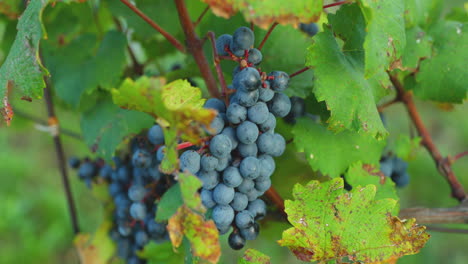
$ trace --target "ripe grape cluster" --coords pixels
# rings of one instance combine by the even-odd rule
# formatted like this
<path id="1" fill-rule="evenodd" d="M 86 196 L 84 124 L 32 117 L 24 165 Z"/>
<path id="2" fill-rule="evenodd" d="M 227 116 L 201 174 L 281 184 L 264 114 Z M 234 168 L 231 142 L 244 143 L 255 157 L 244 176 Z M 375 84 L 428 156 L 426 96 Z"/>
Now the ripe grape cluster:
<path id="1" fill-rule="evenodd" d="M 126 263 L 137 264 L 146 262 L 137 256 L 136 252 L 142 249 L 151 239 L 157 243 L 169 240 L 166 228 L 167 223 L 155 221 L 158 206 L 156 202 L 174 182 L 171 177 L 167 177 L 158 170 L 159 161 L 153 153 L 157 145 L 163 144 L 164 138 L 160 127 L 156 125 L 149 130 L 147 139 L 138 135 L 132 141 L 130 149 L 131 154 L 124 158 L 114 158 L 114 168 L 107 164 L 102 160 L 92 161 L 88 159 L 81 160 L 72 157 L 69 161 L 70 166 L 78 170 L 78 176 L 90 187 L 93 181 L 107 182 L 109 193 L 113 200 L 114 207 L 113 216 L 114 226 L 109 235 L 117 244 L 117 252 L 119 257 L 126 260 Z"/>
<path id="2" fill-rule="evenodd" d="M 407 171 L 408 164 L 403 160 L 397 157 L 393 156 L 384 156 L 380 162 L 380 170 L 386 177 L 390 177 L 397 187 L 405 187 L 409 183 L 410 177 Z"/>
<path id="3" fill-rule="evenodd" d="M 275 133 L 276 117 L 284 117 L 291 111 L 291 103 L 289 97 L 282 93 L 287 87 L 289 82 L 289 76 L 285 72 L 275 71 L 268 73 L 262 72 L 258 66 L 262 60 L 262 53 L 257 49 L 253 48 L 254 40 L 254 34 L 248 27 L 241 27 L 236 30 L 233 35 L 224 34 L 216 40 L 216 49 L 221 56 L 230 56 L 240 63 L 234 70 L 233 82 L 228 87 L 230 96 L 224 101 L 214 98 L 209 99 L 203 107 L 216 110 L 217 114 L 207 131 L 212 136 L 206 144 L 197 150 L 186 150 L 180 157 L 180 167 L 198 176 L 204 184 L 201 190 L 201 199 L 206 208 L 212 208 L 211 216 L 221 235 L 229 232 L 232 225 L 233 229 L 228 239 L 229 245 L 234 249 L 240 249 L 245 245 L 246 241 L 256 239 L 260 228 L 256 221 L 264 217 L 266 213 L 266 205 L 263 200 L 259 199 L 271 186 L 271 176 L 275 169 L 275 162 L 273 158 L 282 155 L 286 146 L 285 139 L 279 134 Z"/>

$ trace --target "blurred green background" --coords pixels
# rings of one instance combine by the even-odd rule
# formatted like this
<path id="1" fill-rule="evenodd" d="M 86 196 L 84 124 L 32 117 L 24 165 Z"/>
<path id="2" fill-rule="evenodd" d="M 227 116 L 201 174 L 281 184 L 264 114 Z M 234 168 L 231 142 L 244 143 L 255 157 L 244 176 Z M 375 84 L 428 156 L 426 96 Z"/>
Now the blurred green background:
<path id="1" fill-rule="evenodd" d="M 2 180 L 0 187 L 0 264 L 21 263 L 79 263 L 78 255 L 73 247 L 73 235 L 59 172 L 52 138 L 48 134 L 38 130 L 32 122 L 16 116 L 10 127 L 0 127 L 0 173 Z M 431 207 L 449 207 L 457 205 L 457 201 L 451 198 L 448 186 L 442 176 L 438 173 L 432 160 L 426 151 L 420 147 L 414 160 L 409 161 L 409 171 L 411 175 L 411 182 L 409 186 L 398 191 L 401 196 L 401 208 L 420 206 Z M 418 106 L 424 121 L 432 134 L 435 143 L 444 155 L 452 155 L 468 150 L 468 105 L 455 106 L 451 111 L 442 111 L 439 106 L 431 103 L 418 101 Z M 468 234 L 450 234 L 429 231 L 432 237 L 418 255 L 404 257 L 397 263 L 446 263 L 463 264 L 468 263 Z M 260 238 L 248 243 L 246 248 L 255 248 L 272 257 L 272 263 L 301 263 L 285 248 L 281 247 L 275 242 L 281 238 L 282 231 L 290 226 L 286 223 L 279 222 L 274 214 L 262 222 Z M 72 188 L 78 211 L 80 225 L 83 232 L 93 232 L 102 221 L 103 213 L 101 204 L 79 180 L 73 171 L 69 171 Z M 273 177 L 273 183 L 284 198 L 289 198 L 292 185 L 296 182 L 304 183 L 316 177 L 306 164 L 290 166 L 291 158 L 296 156 L 289 145 L 287 153 L 278 162 L 278 170 Z M 390 136 L 389 141 L 391 147 L 399 133 L 410 134 L 414 131 L 402 105 L 393 105 L 385 111 Z M 32 114 L 45 120 L 47 116 L 43 100 L 30 103 L 17 100 L 12 103 L 16 109 Z M 82 157 L 91 155 L 84 142 L 66 136 L 62 136 L 67 155 Z M 79 132 L 79 115 L 58 107 L 58 117 L 63 128 Z M 468 190 L 468 157 L 458 161 L 453 167 L 456 174 Z M 222 237 L 223 251 L 222 263 L 236 263 L 242 252 L 234 252 L 226 245 L 227 237 Z M 463 0 L 446 1 L 447 6 L 460 5 Z M 468 228 L 464 225 L 451 225 L 451 227 Z"/>

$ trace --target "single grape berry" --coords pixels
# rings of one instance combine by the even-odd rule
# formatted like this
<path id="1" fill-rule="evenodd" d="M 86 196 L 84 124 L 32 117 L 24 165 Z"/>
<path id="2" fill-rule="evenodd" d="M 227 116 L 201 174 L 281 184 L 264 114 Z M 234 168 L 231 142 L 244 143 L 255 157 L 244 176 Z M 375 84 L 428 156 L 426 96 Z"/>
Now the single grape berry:
<path id="1" fill-rule="evenodd" d="M 257 125 L 249 121 L 244 121 L 238 126 L 236 130 L 237 134 L 237 137 L 239 141 L 245 144 L 251 144 L 255 142 L 257 140 L 259 132 Z"/>
<path id="2" fill-rule="evenodd" d="M 132 157 L 132 162 L 133 166 L 140 168 L 146 168 L 150 167 L 152 160 L 151 154 L 147 151 L 142 149 L 137 149 L 134 153 Z"/>
<path id="3" fill-rule="evenodd" d="M 222 205 L 229 205 L 229 203 L 233 200 L 235 191 L 232 187 L 229 187 L 222 183 L 217 185 L 213 191 L 213 199 L 217 204 Z"/>
<path id="4" fill-rule="evenodd" d="M 300 23 L 299 25 L 299 29 L 303 32 L 312 37 L 318 33 L 319 29 L 317 24 L 315 23 L 310 23 L 304 24 L 306 23 Z"/>
<path id="5" fill-rule="evenodd" d="M 246 27 L 240 27 L 234 32 L 230 46 L 231 51 L 237 56 L 240 57 L 244 55 L 244 51 L 250 49 L 250 47 L 254 45 L 254 34 L 252 30 L 250 28 Z"/>
<path id="6" fill-rule="evenodd" d="M 214 188 L 218 185 L 219 181 L 219 176 L 217 171 L 202 171 L 197 174 L 198 178 L 202 181 L 202 185 L 204 189 L 210 190 Z"/>
<path id="7" fill-rule="evenodd" d="M 248 55 L 248 62 L 254 64 L 252 65 L 257 65 L 261 62 L 263 57 L 261 51 L 255 48 L 253 48 L 249 50 Z"/>
<path id="8" fill-rule="evenodd" d="M 216 98 L 211 98 L 207 100 L 204 105 L 204 108 L 217 110 L 220 113 L 226 112 L 226 107 L 225 103 L 221 100 Z"/>
<path id="9" fill-rule="evenodd" d="M 213 156 L 208 154 L 204 154 L 201 158 L 200 165 L 201 169 L 205 171 L 214 171 L 218 165 L 218 160 L 217 158 Z"/>
<path id="10" fill-rule="evenodd" d="M 247 179 L 254 179 L 258 177 L 260 172 L 260 164 L 258 159 L 254 157 L 247 157 L 242 160 L 240 164 L 239 170 L 242 176 Z"/>
<path id="11" fill-rule="evenodd" d="M 70 167 L 74 169 L 78 169 L 81 163 L 80 159 L 79 159 L 76 157 L 71 157 L 70 159 L 69 157 L 68 163 Z"/>
<path id="12" fill-rule="evenodd" d="M 153 125 L 149 130 L 147 135 L 148 139 L 151 143 L 155 145 L 159 145 L 164 144 L 164 134 L 162 129 L 159 125 L 155 124 L 157 125 Z"/>
<path id="13" fill-rule="evenodd" d="M 229 126 L 226 126 L 223 130 L 221 134 L 228 136 L 231 141 L 232 147 L 231 145 L 231 150 L 234 150 L 238 145 L 238 140 L 236 135 L 236 131 L 233 127 Z"/>
<path id="14" fill-rule="evenodd" d="M 291 103 L 289 97 L 282 93 L 276 93 L 272 100 L 268 103 L 268 107 L 271 113 L 278 117 L 285 117 L 290 111 L 291 107 Z"/>
<path id="15" fill-rule="evenodd" d="M 228 34 L 223 34 L 216 40 L 215 44 L 217 51 L 220 56 L 228 56 L 229 54 L 226 50 L 231 44 L 232 40 L 232 36 Z"/>
<path id="16" fill-rule="evenodd" d="M 245 107 L 250 107 L 254 105 L 258 101 L 259 95 L 259 89 L 248 92 L 244 91 L 238 91 L 235 93 L 235 97 L 237 99 L 231 103 L 237 103 Z"/>
<path id="17" fill-rule="evenodd" d="M 245 144 L 241 143 L 238 147 L 239 155 L 240 153 L 241 157 L 256 157 L 258 152 L 258 149 L 257 144 L 254 143 L 250 144 Z"/>
<path id="18" fill-rule="evenodd" d="M 255 219 L 256 220 L 258 220 L 262 218 L 266 215 L 266 205 L 264 201 L 260 199 L 255 199 L 257 200 L 251 201 L 248 205 L 247 210 L 251 212 Z"/>
<path id="19" fill-rule="evenodd" d="M 246 194 L 239 192 L 235 192 L 233 201 L 230 204 L 232 208 L 236 211 L 241 211 L 247 208 L 248 204 L 248 198 Z"/>
<path id="20" fill-rule="evenodd" d="M 259 72 L 254 68 L 250 67 L 246 67 L 234 76 L 233 83 L 234 87 L 239 91 L 243 91 L 247 92 L 257 90 L 261 85 L 261 78 Z"/>
<path id="21" fill-rule="evenodd" d="M 269 110 L 267 106 L 264 102 L 257 102 L 257 103 L 248 109 L 247 115 L 249 120 L 256 124 L 261 124 L 265 122 L 268 119 L 269 115 Z"/>
<path id="22" fill-rule="evenodd" d="M 193 150 L 188 150 L 183 153 L 180 157 L 180 169 L 183 171 L 187 170 L 188 171 L 193 174 L 196 174 L 200 169 L 200 154 L 197 152 Z"/>
<path id="23" fill-rule="evenodd" d="M 247 109 L 243 106 L 240 105 L 236 103 L 233 103 L 229 105 L 229 106 L 226 113 L 228 121 L 232 123 L 233 124 L 238 124 L 246 120 L 247 116 Z"/>
<path id="24" fill-rule="evenodd" d="M 243 179 L 237 167 L 230 166 L 226 168 L 223 173 L 223 182 L 226 186 L 234 188 L 239 186 L 242 183 Z"/>
<path id="25" fill-rule="evenodd" d="M 226 157 L 230 154 L 232 147 L 232 143 L 228 136 L 222 134 L 218 135 L 217 135 L 211 139 L 209 148 L 212 155 L 213 155 L 218 158 L 221 158 Z"/>
<path id="26" fill-rule="evenodd" d="M 270 84 L 271 89 L 275 91 L 280 92 L 284 90 L 288 87 L 289 82 L 289 78 L 290 78 L 288 74 L 284 72 L 280 71 L 274 71 L 268 74 L 268 80 Z"/>
<path id="27" fill-rule="evenodd" d="M 243 248 L 244 247 L 246 242 L 244 238 L 237 232 L 233 232 L 229 235 L 228 242 L 229 246 L 233 249 L 235 250 L 239 250 Z"/>
<path id="28" fill-rule="evenodd" d="M 235 223 L 238 228 L 242 229 L 247 228 L 254 225 L 254 217 L 251 212 L 247 210 L 244 210 L 240 212 L 235 216 Z"/>
<path id="29" fill-rule="evenodd" d="M 231 206 L 227 205 L 218 205 L 214 207 L 212 214 L 212 218 L 215 223 L 217 227 L 229 226 L 231 224 L 234 219 L 234 211 Z"/>
<path id="30" fill-rule="evenodd" d="M 211 208 L 215 206 L 216 204 L 217 203 L 213 200 L 212 193 L 213 195 L 212 191 L 202 188 L 200 196 L 203 204 L 206 208 Z"/>

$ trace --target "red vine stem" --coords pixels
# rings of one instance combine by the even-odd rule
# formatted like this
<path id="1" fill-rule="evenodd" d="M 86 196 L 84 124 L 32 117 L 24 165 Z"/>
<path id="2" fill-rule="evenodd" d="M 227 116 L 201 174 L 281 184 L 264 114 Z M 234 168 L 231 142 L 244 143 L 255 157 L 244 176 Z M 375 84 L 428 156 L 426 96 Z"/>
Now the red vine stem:
<path id="1" fill-rule="evenodd" d="M 275 203 L 275 205 L 286 218 L 287 216 L 285 209 L 284 201 L 283 199 L 275 189 L 273 186 L 265 192 L 265 194 L 274 205 Z"/>
<path id="2" fill-rule="evenodd" d="M 139 16 L 152 27 L 155 29 L 161 34 L 176 48 L 183 53 L 186 53 L 186 50 L 184 46 L 174 37 L 169 33 L 166 31 L 155 22 L 127 0 L 119 0 L 128 7 L 135 13 Z"/>
<path id="3" fill-rule="evenodd" d="M 349 3 L 351 3 L 351 1 L 339 1 L 341 2 L 336 2 L 331 4 L 325 5 L 324 4 L 323 9 L 332 7 L 341 5 Z"/>
<path id="4" fill-rule="evenodd" d="M 213 74 L 210 68 L 202 47 L 203 43 L 197 35 L 195 31 L 195 27 L 191 20 L 184 0 L 174 0 L 175 2 L 179 17 L 180 22 L 185 34 L 188 47 L 190 52 L 193 56 L 195 61 L 197 64 L 203 78 L 212 97 L 220 97 L 220 94 L 217 88 L 217 84 Z"/>
<path id="5" fill-rule="evenodd" d="M 213 53 L 213 57 L 217 74 L 219 82 L 220 82 L 222 90 L 222 94 L 221 94 L 225 101 L 226 106 L 230 105 L 229 104 L 229 100 L 227 90 L 227 85 L 221 68 L 220 61 L 217 50 L 215 40 L 215 36 L 214 32 L 211 31 L 207 33 L 207 35 L 210 40 L 212 47 Z"/>
<path id="6" fill-rule="evenodd" d="M 310 67 L 304 67 L 304 68 L 289 75 L 290 79 L 291 78 L 300 74 L 310 69 Z"/>
<path id="7" fill-rule="evenodd" d="M 210 7 L 208 5 L 202 12 L 199 16 L 197 20 L 193 23 L 194 27 L 196 27 L 201 21 L 208 11 L 209 11 Z"/>
<path id="8" fill-rule="evenodd" d="M 65 153 L 63 147 L 60 137 L 59 125 L 58 120 L 55 113 L 52 96 L 49 85 L 46 81 L 46 86 L 44 89 L 44 98 L 46 103 L 48 115 L 48 124 L 51 128 L 56 126 L 56 133 L 51 133 L 54 141 L 57 158 L 58 163 L 61 174 L 62 182 L 64 189 L 67 201 L 69 213 L 71 218 L 72 226 L 74 234 L 78 234 L 80 232 L 76 208 L 73 197 L 72 192 L 68 178 Z"/>
<path id="9" fill-rule="evenodd" d="M 451 163 L 453 163 L 457 161 L 459 159 L 465 156 L 468 156 L 468 151 L 463 151 L 465 152 L 462 152 L 458 154 L 452 158 L 450 160 Z"/>
<path id="10" fill-rule="evenodd" d="M 432 157 L 436 164 L 439 171 L 446 179 L 450 186 L 452 192 L 452 196 L 460 201 L 466 200 L 466 194 L 463 187 L 458 180 L 455 175 L 451 168 L 450 164 L 442 156 L 440 152 L 433 142 L 432 138 L 430 134 L 424 124 L 414 102 L 412 92 L 405 91 L 403 86 L 399 80 L 394 76 L 390 75 L 390 79 L 392 83 L 397 91 L 397 95 L 398 99 L 404 103 L 406 107 L 410 117 L 418 132 L 422 139 L 422 144 L 428 151 Z"/>
<path id="11" fill-rule="evenodd" d="M 265 43 L 274 29 L 278 24 L 277 22 L 274 22 L 270 27 L 268 31 L 264 37 L 262 41 L 258 47 L 258 51 L 259 50 L 261 51 Z"/>

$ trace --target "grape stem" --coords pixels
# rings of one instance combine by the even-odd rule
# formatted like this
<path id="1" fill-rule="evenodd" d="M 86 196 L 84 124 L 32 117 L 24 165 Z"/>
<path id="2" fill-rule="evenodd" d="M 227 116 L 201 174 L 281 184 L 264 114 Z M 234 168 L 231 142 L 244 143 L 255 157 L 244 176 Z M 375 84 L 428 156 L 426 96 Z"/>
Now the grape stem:
<path id="1" fill-rule="evenodd" d="M 452 164 L 458 160 L 459 159 L 465 156 L 468 156 L 468 151 L 463 151 L 465 152 L 462 152 L 456 155 L 452 158 L 450 158 L 450 163 Z"/>
<path id="2" fill-rule="evenodd" d="M 135 74 L 140 76 L 144 74 L 144 65 L 143 65 L 139 63 L 133 50 L 129 44 L 128 42 L 127 46 L 127 50 L 130 56 L 130 58 L 132 62 L 132 67 L 133 71 Z M 113 19 L 116 25 L 118 30 L 126 35 L 127 32 L 126 32 L 123 30 L 121 22 L 116 18 L 114 17 Z"/>
<path id="3" fill-rule="evenodd" d="M 453 228 L 449 228 L 436 226 L 426 226 L 427 230 L 430 231 L 440 232 L 451 233 L 464 234 L 468 234 L 468 229 Z"/>
<path id="4" fill-rule="evenodd" d="M 128 7 L 136 14 L 139 16 L 152 27 L 155 29 L 162 35 L 176 48 L 182 53 L 186 53 L 186 50 L 184 46 L 174 37 L 169 33 L 166 31 L 155 22 L 127 0 L 119 0 Z"/>
<path id="5" fill-rule="evenodd" d="M 273 186 L 271 186 L 265 193 L 265 194 L 268 198 L 279 210 L 283 216 L 287 217 L 287 215 L 285 211 L 284 199 L 282 198 Z"/>
<path id="6" fill-rule="evenodd" d="M 261 51 L 265 43 L 274 29 L 278 24 L 277 22 L 274 22 L 270 27 L 263 39 L 259 46 L 258 45 L 258 50 Z"/>
<path id="7" fill-rule="evenodd" d="M 342 1 L 329 4 L 323 6 L 323 10 L 324 9 L 332 7 L 341 5 L 350 3 L 352 2 L 348 0 L 346 1 Z"/>
<path id="8" fill-rule="evenodd" d="M 57 133 L 53 134 L 53 139 L 57 156 L 58 163 L 61 174 L 62 182 L 64 189 L 67 201 L 69 213 L 71 218 L 72 226 L 73 231 L 76 236 L 80 231 L 75 203 L 73 197 L 68 177 L 65 153 L 63 147 L 60 137 L 60 131 L 61 130 L 57 129 Z M 44 89 L 44 97 L 48 114 L 48 126 L 58 126 L 59 124 L 58 120 L 55 113 L 51 91 L 48 83 L 46 79 L 46 86 Z"/>
<path id="9" fill-rule="evenodd" d="M 464 201 L 467 197 L 463 187 L 456 177 L 451 168 L 451 165 L 447 158 L 443 157 L 438 149 L 435 145 L 429 132 L 423 122 L 413 99 L 413 95 L 411 91 L 406 91 L 396 76 L 389 75 L 391 81 L 397 92 L 397 99 L 402 102 L 403 102 L 413 123 L 422 139 L 421 144 L 427 149 L 437 166 L 438 171 L 443 175 L 450 186 L 452 194 L 452 196 L 460 201 Z"/>
<path id="10" fill-rule="evenodd" d="M 208 5 L 202 12 L 194 23 L 193 22 L 194 27 L 197 27 L 198 25 L 209 10 L 210 8 Z"/>
<path id="11" fill-rule="evenodd" d="M 177 10 L 179 18 L 180 23 L 184 32 L 188 49 L 197 64 L 201 74 L 205 82 L 209 92 L 212 97 L 220 98 L 220 94 L 218 90 L 216 81 L 208 63 L 208 61 L 203 51 L 203 42 L 196 34 L 194 25 L 190 17 L 184 0 L 174 0 Z"/>
<path id="12" fill-rule="evenodd" d="M 295 72 L 289 75 L 290 79 L 291 78 L 300 74 L 310 69 L 310 67 L 306 67 L 302 68 L 302 69 Z"/>
<path id="13" fill-rule="evenodd" d="M 227 90 L 227 85 L 221 68 L 220 61 L 215 41 L 215 33 L 211 31 L 210 30 L 207 34 L 208 37 L 212 46 L 213 56 L 215 66 L 219 82 L 222 90 L 221 95 L 224 99 L 226 106 L 226 108 L 229 104 L 229 100 Z"/>
<path id="14" fill-rule="evenodd" d="M 422 208 L 424 207 L 410 208 L 402 209 L 399 214 L 400 219 L 406 219 L 415 218 L 419 224 L 445 224 L 464 223 L 468 223 L 468 204 L 466 201 L 457 206 L 448 208 Z"/>
<path id="15" fill-rule="evenodd" d="M 378 110 L 379 112 L 383 112 L 383 110 L 392 105 L 400 101 L 399 100 L 397 97 L 387 102 L 382 104 L 383 105 L 378 106 Z"/>

